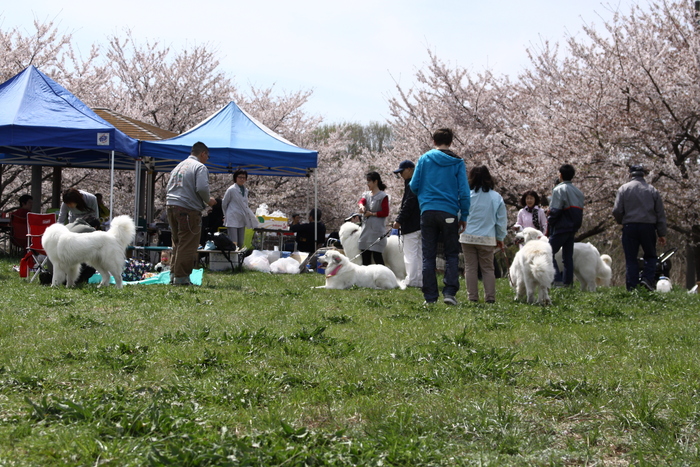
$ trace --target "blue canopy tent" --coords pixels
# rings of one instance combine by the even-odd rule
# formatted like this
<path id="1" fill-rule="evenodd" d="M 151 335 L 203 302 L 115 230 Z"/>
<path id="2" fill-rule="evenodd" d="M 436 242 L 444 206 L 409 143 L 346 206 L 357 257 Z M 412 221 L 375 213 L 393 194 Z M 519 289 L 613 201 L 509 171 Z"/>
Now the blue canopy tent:
<path id="1" fill-rule="evenodd" d="M 64 88 L 33 66 L 29 67 L 0 85 L 0 164 L 28 165 L 61 167 L 115 169 L 133 169 L 138 155 L 138 141 L 128 136 L 98 116 L 85 104 Z M 113 196 L 113 172 L 111 176 L 110 200 Z"/>
<path id="2" fill-rule="evenodd" d="M 157 141 L 141 141 L 140 154 L 147 165 L 157 171 L 170 171 L 181 161 L 188 157 L 193 144 L 199 141 L 203 142 L 210 148 L 210 156 L 207 165 L 211 173 L 231 173 L 238 169 L 245 169 L 250 174 L 276 176 L 308 176 L 317 165 L 318 152 L 298 147 L 273 132 L 236 105 L 233 101 L 222 109 L 192 129 L 176 137 Z"/>
<path id="3" fill-rule="evenodd" d="M 251 175 L 303 177 L 311 175 L 318 164 L 318 155 L 317 151 L 300 148 L 275 133 L 239 107 L 233 101 L 192 129 L 176 137 L 157 141 L 141 141 L 140 146 L 140 154 L 145 165 L 153 171 L 170 171 L 180 162 L 188 157 L 192 146 L 199 141 L 205 143 L 210 151 L 209 159 L 206 165 L 211 173 L 232 173 L 238 169 L 244 169 Z M 318 205 L 317 177 L 314 177 L 314 207 Z"/>
<path id="4" fill-rule="evenodd" d="M 7 164 L 55 166 L 86 168 L 106 168 L 133 169 L 138 153 L 138 141 L 126 135 L 98 116 L 86 105 L 71 93 L 33 66 L 30 66 L 0 86 L 0 163 Z M 114 153 L 114 166 L 111 158 Z"/>

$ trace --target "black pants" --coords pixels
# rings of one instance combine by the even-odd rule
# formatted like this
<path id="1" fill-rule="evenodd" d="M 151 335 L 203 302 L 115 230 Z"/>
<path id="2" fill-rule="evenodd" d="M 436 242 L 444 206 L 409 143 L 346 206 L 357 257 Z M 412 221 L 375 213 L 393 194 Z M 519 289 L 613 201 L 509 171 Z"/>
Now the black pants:
<path id="1" fill-rule="evenodd" d="M 626 269 L 626 284 L 627 290 L 633 290 L 639 283 L 639 265 L 637 257 L 640 246 L 643 252 L 644 265 L 642 276 L 652 287 L 655 283 L 655 276 L 657 259 L 656 248 L 657 237 L 655 224 L 630 223 L 623 226 L 622 243 L 625 255 Z"/>
<path id="2" fill-rule="evenodd" d="M 374 263 L 377 264 L 384 265 L 383 256 L 381 252 L 367 250 L 362 252 L 362 264 L 366 266 L 372 264 L 372 259 L 374 259 Z"/>

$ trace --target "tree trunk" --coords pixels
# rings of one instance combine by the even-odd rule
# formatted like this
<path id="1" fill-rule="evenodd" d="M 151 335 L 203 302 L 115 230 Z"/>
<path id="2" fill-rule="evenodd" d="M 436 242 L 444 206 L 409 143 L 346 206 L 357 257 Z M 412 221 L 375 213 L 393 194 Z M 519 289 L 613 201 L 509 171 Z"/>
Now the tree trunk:
<path id="1" fill-rule="evenodd" d="M 700 282 L 700 225 L 696 225 L 691 228 L 691 233 L 688 244 L 686 248 L 686 288 L 690 289 Z"/>

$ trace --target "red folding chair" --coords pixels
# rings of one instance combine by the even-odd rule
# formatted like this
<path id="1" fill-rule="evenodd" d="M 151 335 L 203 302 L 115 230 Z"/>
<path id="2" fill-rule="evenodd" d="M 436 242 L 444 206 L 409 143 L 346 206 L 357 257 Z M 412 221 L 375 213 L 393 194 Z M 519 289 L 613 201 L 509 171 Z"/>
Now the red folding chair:
<path id="1" fill-rule="evenodd" d="M 10 214 L 10 239 L 11 245 L 15 251 L 25 252 L 28 246 L 27 229 L 27 222 L 26 215 L 19 215 L 14 212 Z"/>
<path id="2" fill-rule="evenodd" d="M 27 235 L 29 243 L 26 249 L 32 253 L 34 265 L 29 271 L 33 271 L 33 275 L 28 274 L 27 277 L 31 276 L 30 283 L 43 271 L 47 270 L 48 259 L 46 252 L 43 248 L 41 240 L 45 230 L 52 224 L 56 222 L 56 213 L 43 214 L 33 213 L 27 213 Z"/>

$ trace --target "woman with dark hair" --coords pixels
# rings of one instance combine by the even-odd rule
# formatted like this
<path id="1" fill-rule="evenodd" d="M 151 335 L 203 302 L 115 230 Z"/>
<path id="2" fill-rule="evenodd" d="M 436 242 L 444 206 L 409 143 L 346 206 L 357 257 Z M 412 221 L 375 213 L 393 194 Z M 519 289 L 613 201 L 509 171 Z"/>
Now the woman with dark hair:
<path id="1" fill-rule="evenodd" d="M 468 178 L 470 189 L 470 208 L 465 231 L 459 236 L 464 256 L 465 271 L 468 299 L 472 302 L 477 302 L 479 298 L 478 287 L 478 271 L 481 270 L 484 289 L 484 295 L 486 303 L 494 303 L 496 296 L 494 258 L 496 248 L 504 249 L 503 241 L 507 230 L 507 214 L 505 204 L 502 197 L 494 191 L 494 182 L 486 165 L 471 168 Z"/>
<path id="2" fill-rule="evenodd" d="M 527 227 L 535 228 L 544 234 L 547 232 L 547 216 L 543 209 L 539 206 L 540 198 L 537 192 L 533 190 L 527 190 L 522 196 L 520 202 L 523 207 L 518 213 L 516 222 L 513 227 L 516 233 Z"/>
<path id="3" fill-rule="evenodd" d="M 370 191 L 365 191 L 358 203 L 359 207 L 359 213 L 365 217 L 365 221 L 360 234 L 358 246 L 362 253 L 362 265 L 371 265 L 373 259 L 375 264 L 384 264 L 383 258 L 382 254 L 386 246 L 387 240 L 385 236 L 387 229 L 386 220 L 389 215 L 389 200 L 388 195 L 384 192 L 386 185 L 382 182 L 381 177 L 378 172 L 370 172 L 366 174 L 367 185 Z M 380 241 L 376 241 L 381 237 L 383 237 Z"/>
<path id="4" fill-rule="evenodd" d="M 239 248 L 243 246 L 245 239 L 245 229 L 255 227 L 258 223 L 257 219 L 249 207 L 248 200 L 249 190 L 244 186 L 248 177 L 248 172 L 242 169 L 238 169 L 233 173 L 234 184 L 229 187 L 226 192 L 222 201 L 222 208 L 224 215 L 224 226 L 228 228 L 228 236 Z"/>
<path id="5" fill-rule="evenodd" d="M 61 206 L 57 222 L 62 224 L 66 222 L 71 223 L 80 218 L 90 220 L 92 220 L 88 218 L 99 219 L 99 209 L 96 196 L 85 191 L 74 188 L 69 188 L 63 193 Z"/>

